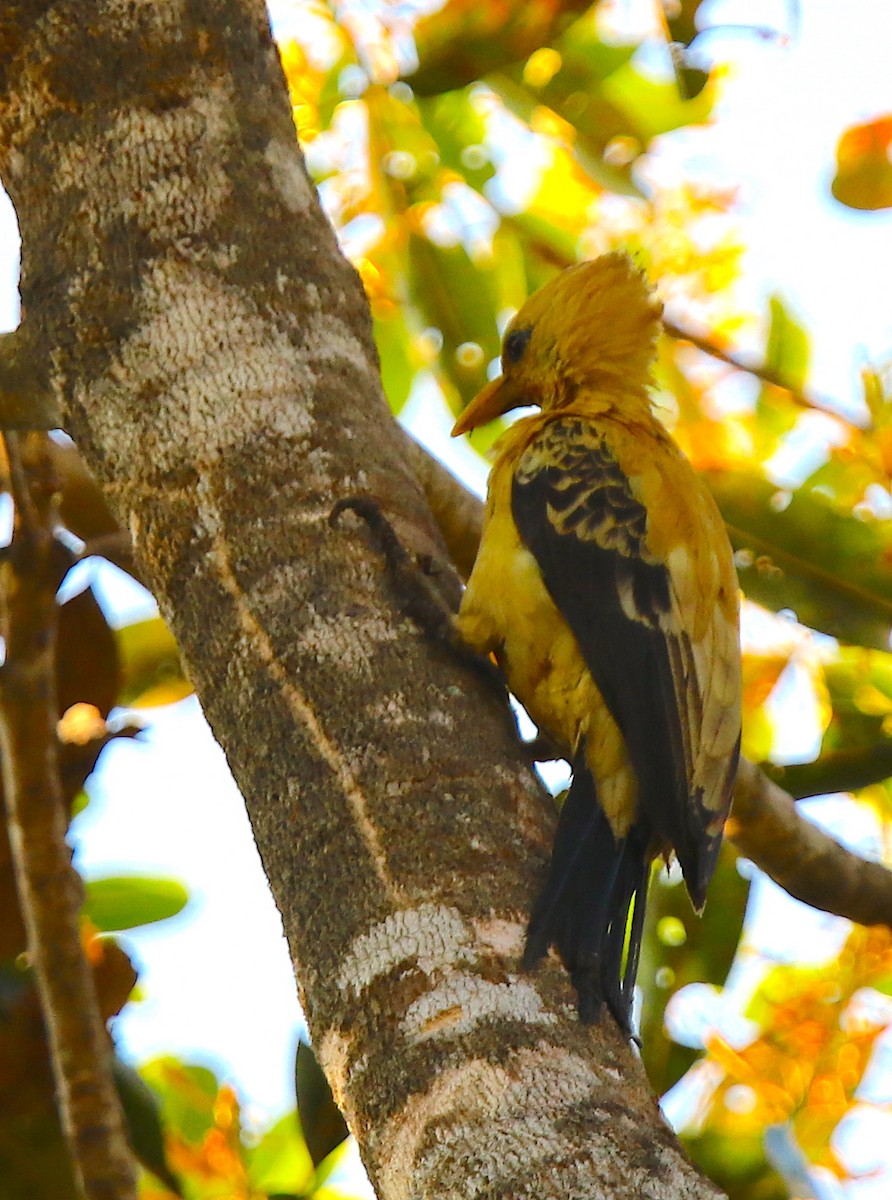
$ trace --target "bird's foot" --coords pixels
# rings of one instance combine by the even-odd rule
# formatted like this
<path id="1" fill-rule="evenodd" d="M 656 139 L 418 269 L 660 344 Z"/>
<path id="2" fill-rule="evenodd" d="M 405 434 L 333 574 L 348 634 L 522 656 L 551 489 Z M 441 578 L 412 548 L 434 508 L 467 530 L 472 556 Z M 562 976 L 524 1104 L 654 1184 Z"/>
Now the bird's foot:
<path id="1" fill-rule="evenodd" d="M 330 524 L 335 525 L 344 511 L 352 511 L 362 518 L 383 554 L 392 578 L 397 587 L 406 613 L 433 638 L 449 643 L 455 636 L 453 615 L 435 590 L 431 579 L 432 565 L 429 560 L 416 558 L 406 550 L 377 500 L 369 495 L 357 494 L 337 500 L 329 515 Z"/>
<path id="2" fill-rule="evenodd" d="M 459 633 L 455 615 L 447 606 L 435 585 L 436 563 L 429 557 L 409 554 L 377 500 L 366 493 L 340 498 L 329 513 L 329 521 L 333 526 L 345 511 L 352 511 L 362 518 L 383 554 L 407 615 L 432 639 L 446 644 L 461 660 L 483 676 L 503 699 L 506 695 L 506 686 L 501 671 L 492 659 L 481 656 L 466 643 Z"/>

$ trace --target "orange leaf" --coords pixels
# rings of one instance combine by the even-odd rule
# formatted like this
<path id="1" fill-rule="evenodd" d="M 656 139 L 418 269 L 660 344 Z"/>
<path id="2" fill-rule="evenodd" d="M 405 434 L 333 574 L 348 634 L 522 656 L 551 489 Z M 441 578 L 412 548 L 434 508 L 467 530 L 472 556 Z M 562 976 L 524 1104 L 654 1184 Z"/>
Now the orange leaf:
<path id="1" fill-rule="evenodd" d="M 849 207 L 861 210 L 873 210 L 892 207 L 892 114 L 850 128 L 842 134 L 837 147 L 837 172 L 832 184 L 832 193 L 837 200 Z"/>

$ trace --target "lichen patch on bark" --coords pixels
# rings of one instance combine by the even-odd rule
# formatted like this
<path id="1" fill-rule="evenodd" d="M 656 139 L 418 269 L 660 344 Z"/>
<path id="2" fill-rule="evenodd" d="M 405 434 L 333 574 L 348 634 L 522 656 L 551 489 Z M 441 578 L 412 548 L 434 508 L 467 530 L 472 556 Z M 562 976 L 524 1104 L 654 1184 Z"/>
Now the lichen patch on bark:
<path id="1" fill-rule="evenodd" d="M 239 292 L 226 286 L 216 276 L 170 261 L 156 264 L 145 278 L 142 300 L 145 319 L 122 344 L 104 376 L 91 386 L 93 406 L 98 398 L 124 398 L 131 422 L 122 425 L 112 403 L 96 406 L 97 433 L 102 435 L 113 462 L 122 458 L 137 465 L 136 479 L 148 475 L 147 486 L 154 486 L 160 472 L 176 472 L 184 459 L 192 461 L 197 443 L 205 460 L 211 462 L 232 446 L 242 445 L 254 430 L 295 440 L 295 453 L 312 428 L 312 367 L 296 357 L 293 343 L 258 315 Z M 86 385 L 78 382 L 75 393 L 82 402 L 91 402 L 81 394 Z M 134 441 L 141 447 L 134 460 Z"/>
<path id="2" fill-rule="evenodd" d="M 345 636 L 343 621 L 338 615 L 328 616 L 318 613 L 310 613 L 298 636 L 298 645 L 304 650 L 312 654 L 320 662 L 329 661 L 335 669 L 353 672 L 361 672 L 370 677 L 375 671 L 376 659 L 373 651 L 383 643 L 399 640 L 400 632 L 393 624 L 371 614 L 354 620 L 348 636 Z"/>
<path id="3" fill-rule="evenodd" d="M 265 152 L 265 159 L 269 166 L 274 184 L 287 210 L 296 215 L 306 210 L 315 200 L 294 141 L 286 143 L 275 139 L 268 143 Z"/>
<path id="4" fill-rule="evenodd" d="M 414 908 L 408 908 L 395 912 L 357 938 L 345 953 L 338 979 L 339 987 L 351 990 L 357 998 L 377 979 L 385 975 L 401 963 L 411 963 L 427 974 L 462 961 L 473 961 L 475 957 L 471 932 L 457 909 L 426 903 Z"/>
<path id="5" fill-rule="evenodd" d="M 473 921 L 475 932 L 480 941 L 492 948 L 494 952 L 507 958 L 520 958 L 523 950 L 526 930 L 526 921 L 517 920 L 513 921 L 493 916 Z"/>
<path id="6" fill-rule="evenodd" d="M 544 1009 L 542 998 L 530 983 L 514 975 L 506 982 L 493 982 L 467 972 L 452 970 L 447 973 L 437 985 L 414 1001 L 408 1008 L 400 1026 L 402 1035 L 416 1043 L 435 1037 L 454 1036 L 469 1031 L 481 1022 L 495 1017 L 523 1022 L 529 1025 L 550 1025 L 556 1023 L 557 1017 Z"/>

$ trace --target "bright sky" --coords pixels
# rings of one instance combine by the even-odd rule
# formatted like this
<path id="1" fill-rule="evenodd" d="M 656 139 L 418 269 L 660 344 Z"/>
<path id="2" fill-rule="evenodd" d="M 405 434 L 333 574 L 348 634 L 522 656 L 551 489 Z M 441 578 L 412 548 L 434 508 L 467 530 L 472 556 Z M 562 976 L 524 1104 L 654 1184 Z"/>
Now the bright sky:
<path id="1" fill-rule="evenodd" d="M 665 140 L 664 155 L 740 187 L 742 240 L 749 248 L 740 295 L 755 311 L 764 311 L 766 294 L 780 289 L 813 335 L 813 391 L 851 405 L 858 397 L 858 370 L 863 362 L 892 356 L 892 213 L 856 214 L 839 206 L 829 195 L 836 137 L 852 123 L 892 110 L 892 8 L 875 0 L 809 0 L 798 13 L 792 1 L 714 0 L 706 24 L 762 23 L 792 34 L 786 47 L 731 31 L 710 36 L 704 49 L 734 64 L 715 128 Z M 292 1051 L 300 1019 L 282 928 L 262 875 L 239 796 L 193 701 L 170 710 L 158 712 L 143 743 L 126 742 L 107 751 L 89 786 L 91 805 L 72 827 L 78 864 L 88 877 L 127 871 L 175 875 L 189 886 L 193 899 L 182 918 L 127 937 L 127 944 L 139 964 L 143 1001 L 129 1005 L 115 1027 L 122 1052 L 136 1060 L 167 1051 L 210 1063 L 234 1082 L 259 1118 L 292 1105 Z M 0 208 L 0 329 L 16 323 L 17 236 L 10 205 Z M 619 1 L 617 15 L 633 30 L 650 21 L 649 0 Z M 137 592 L 109 584 L 104 587 L 110 603 L 144 603 Z M 431 409 L 414 407 L 413 426 L 444 421 Z M 857 1188 L 859 1200 L 887 1195 L 887 1184 Z M 778 953 L 796 956 L 799 934 L 777 944 Z M 437 440 L 437 450 L 467 464 L 461 450 Z"/>

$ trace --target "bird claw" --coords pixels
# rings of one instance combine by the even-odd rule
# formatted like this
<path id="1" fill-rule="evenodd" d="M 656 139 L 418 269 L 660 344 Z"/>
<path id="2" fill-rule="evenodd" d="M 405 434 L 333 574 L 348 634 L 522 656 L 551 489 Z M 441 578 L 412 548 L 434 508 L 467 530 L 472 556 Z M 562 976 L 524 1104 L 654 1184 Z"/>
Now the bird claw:
<path id="1" fill-rule="evenodd" d="M 412 560 L 400 541 L 390 521 L 385 517 L 380 504 L 375 498 L 366 494 L 358 493 L 353 495 L 340 498 L 333 506 L 328 517 L 329 524 L 333 527 L 337 524 L 341 515 L 346 511 L 352 511 L 362 518 L 375 538 L 388 563 L 392 570 L 404 570 Z"/>
<path id="2" fill-rule="evenodd" d="M 434 640 L 445 643 L 462 661 L 484 677 L 497 690 L 501 699 L 507 695 L 502 672 L 491 659 L 482 657 L 465 642 L 458 631 L 454 613 L 450 611 L 432 581 L 438 570 L 436 561 L 429 555 L 414 556 L 407 551 L 376 498 L 367 494 L 356 494 L 340 498 L 334 505 L 329 515 L 329 522 L 333 527 L 345 511 L 352 511 L 362 518 L 383 554 L 408 616 Z"/>

